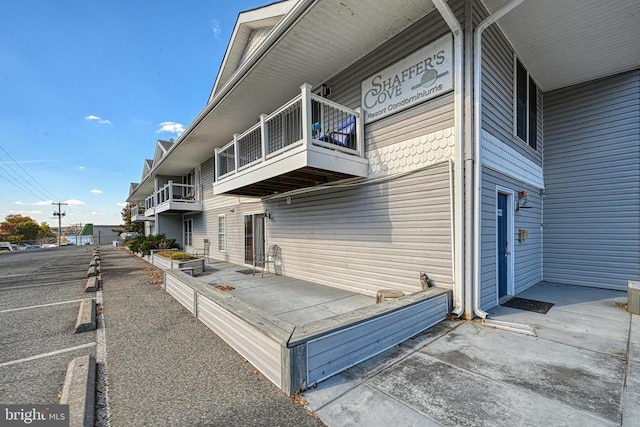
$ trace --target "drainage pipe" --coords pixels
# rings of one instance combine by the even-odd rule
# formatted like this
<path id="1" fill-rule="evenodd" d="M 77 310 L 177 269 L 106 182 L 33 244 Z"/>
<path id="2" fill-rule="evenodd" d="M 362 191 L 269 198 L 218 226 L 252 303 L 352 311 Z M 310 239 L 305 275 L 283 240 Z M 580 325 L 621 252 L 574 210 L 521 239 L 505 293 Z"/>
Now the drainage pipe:
<path id="1" fill-rule="evenodd" d="M 464 189 L 463 172 L 464 166 L 463 151 L 464 137 L 463 132 L 464 98 L 463 75 L 463 30 L 459 22 L 445 0 L 433 0 L 433 3 L 453 33 L 454 41 L 454 136 L 455 140 L 454 147 L 454 179 L 455 189 L 453 197 L 455 198 L 452 208 L 453 212 L 453 220 L 451 225 L 454 235 L 452 243 L 453 262 L 452 271 L 454 306 L 453 314 L 460 316 L 464 310 L 463 262 L 464 198 Z"/>
<path id="2" fill-rule="evenodd" d="M 523 2 L 525 0 L 512 0 L 487 17 L 476 27 L 474 37 L 474 130 L 473 134 L 474 168 L 474 206 L 473 213 L 474 217 L 473 232 L 474 237 L 473 242 L 473 310 L 476 315 L 484 319 L 487 317 L 487 313 L 481 309 L 479 301 L 480 297 L 479 293 L 481 276 L 480 236 L 481 220 L 481 196 L 482 185 L 481 136 L 482 93 L 481 89 L 482 51 L 482 34 L 484 30 Z"/>

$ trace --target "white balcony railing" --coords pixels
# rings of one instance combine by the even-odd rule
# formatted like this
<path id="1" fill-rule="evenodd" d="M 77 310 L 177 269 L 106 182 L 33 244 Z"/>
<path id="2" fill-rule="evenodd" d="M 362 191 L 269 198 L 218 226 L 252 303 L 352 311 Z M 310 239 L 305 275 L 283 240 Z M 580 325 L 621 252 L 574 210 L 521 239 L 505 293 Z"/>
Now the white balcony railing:
<path id="1" fill-rule="evenodd" d="M 131 216 L 132 218 L 136 217 L 141 216 L 143 215 L 145 211 L 145 207 L 143 206 L 141 206 L 137 205 L 139 206 L 134 206 L 131 210 Z"/>
<path id="2" fill-rule="evenodd" d="M 154 198 L 155 200 L 154 195 L 151 195 L 145 198 L 145 211 L 150 210 L 155 207 Z"/>
<path id="3" fill-rule="evenodd" d="M 260 122 L 241 134 L 236 134 L 231 142 L 216 150 L 215 159 L 216 181 L 229 177 L 240 171 L 271 159 L 301 145 L 312 145 L 364 158 L 363 143 L 362 119 L 359 109 L 353 110 L 311 93 L 311 86 L 306 84 L 301 86 L 301 94 L 269 115 L 260 115 Z"/>
<path id="4" fill-rule="evenodd" d="M 195 185 L 179 184 L 170 181 L 155 193 L 155 206 L 159 206 L 164 203 L 169 202 L 198 203 L 200 203 L 199 187 Z"/>
<path id="5" fill-rule="evenodd" d="M 145 198 L 144 207 L 135 207 L 131 210 L 133 215 L 133 209 L 138 209 L 138 214 L 150 217 L 157 213 L 174 210 L 181 211 L 198 211 L 202 209 L 199 186 L 174 183 L 169 181 L 164 186 L 153 194 Z"/>

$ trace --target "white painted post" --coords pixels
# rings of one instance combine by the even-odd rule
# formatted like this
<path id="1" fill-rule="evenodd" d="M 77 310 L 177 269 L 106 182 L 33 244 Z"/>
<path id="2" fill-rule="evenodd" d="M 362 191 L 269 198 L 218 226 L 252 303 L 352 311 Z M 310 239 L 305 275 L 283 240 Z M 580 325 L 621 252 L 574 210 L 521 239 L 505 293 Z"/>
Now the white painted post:
<path id="1" fill-rule="evenodd" d="M 217 182 L 219 178 L 220 174 L 219 173 L 219 149 L 217 148 L 215 148 L 214 153 L 214 160 L 215 178 L 215 182 Z"/>
<path id="2" fill-rule="evenodd" d="M 239 157 L 240 151 L 239 153 L 238 138 L 239 134 L 235 134 L 233 135 L 234 147 L 234 171 L 236 174 L 239 168 Z"/>
<path id="3" fill-rule="evenodd" d="M 261 140 L 261 151 L 262 161 L 266 161 L 267 149 L 268 137 L 267 133 L 266 120 L 267 114 L 261 114 L 260 117 Z"/>
<path id="4" fill-rule="evenodd" d="M 355 109 L 356 113 L 356 136 L 357 150 L 361 158 L 364 158 L 364 116 L 365 112 L 360 106 Z"/>
<path id="5" fill-rule="evenodd" d="M 312 86 L 306 83 L 300 86 L 302 97 L 301 95 L 302 135 L 303 143 L 306 149 L 310 141 L 312 133 L 311 130 L 312 124 L 311 119 L 312 105 L 311 90 Z"/>
<path id="6" fill-rule="evenodd" d="M 168 182 L 169 193 L 168 191 L 168 201 L 172 201 L 173 199 L 173 182 L 174 181 L 170 180 Z"/>

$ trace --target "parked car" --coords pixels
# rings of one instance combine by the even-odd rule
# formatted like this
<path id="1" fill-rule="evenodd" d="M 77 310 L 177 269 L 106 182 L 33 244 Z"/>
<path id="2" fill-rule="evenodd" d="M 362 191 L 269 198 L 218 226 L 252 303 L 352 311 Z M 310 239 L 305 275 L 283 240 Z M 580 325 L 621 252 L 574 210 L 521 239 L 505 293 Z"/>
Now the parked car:
<path id="1" fill-rule="evenodd" d="M 12 252 L 15 250 L 13 246 L 8 242 L 0 242 L 0 253 L 3 252 Z"/>

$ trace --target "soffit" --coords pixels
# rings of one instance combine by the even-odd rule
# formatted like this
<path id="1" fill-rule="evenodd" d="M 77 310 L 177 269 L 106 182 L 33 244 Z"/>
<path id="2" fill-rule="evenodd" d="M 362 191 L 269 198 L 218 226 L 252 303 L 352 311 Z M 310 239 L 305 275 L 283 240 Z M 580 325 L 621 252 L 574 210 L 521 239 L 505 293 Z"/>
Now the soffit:
<path id="1" fill-rule="evenodd" d="M 498 25 L 515 48 L 518 55 L 543 90 L 547 91 L 580 83 L 637 68 L 640 64 L 640 2 L 636 0 L 526 0 L 498 21 Z M 483 0 L 484 3 L 492 13 L 506 3 L 506 0 Z"/>

